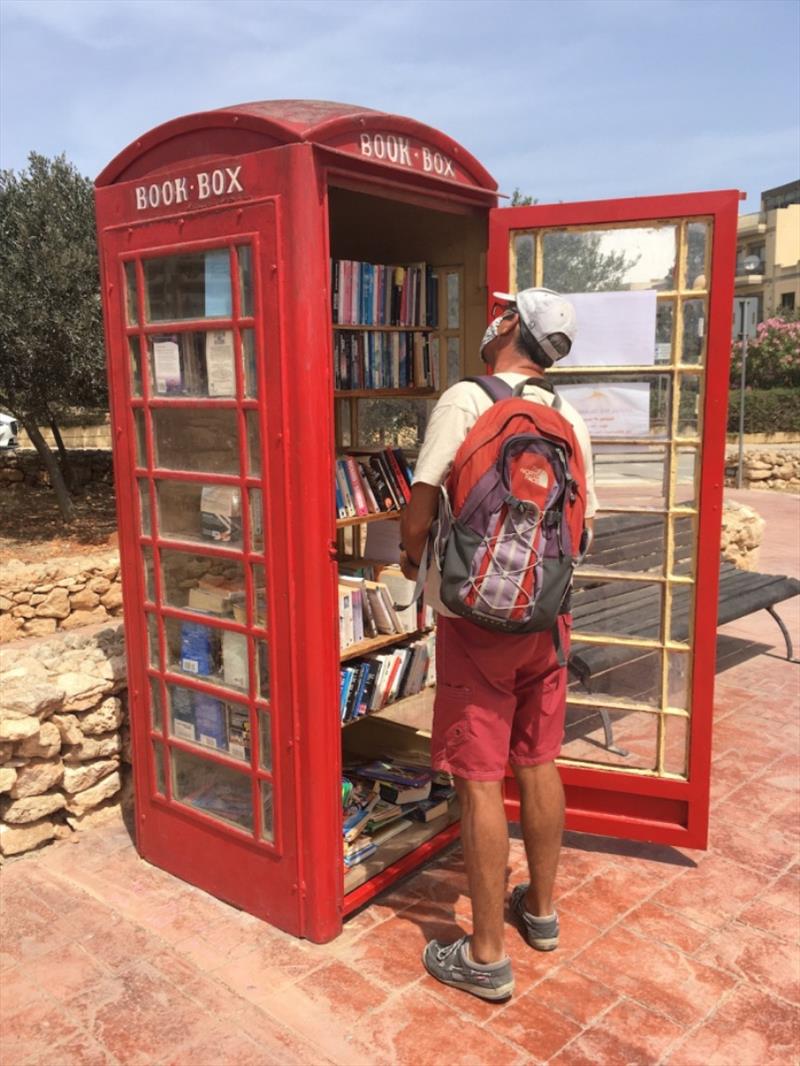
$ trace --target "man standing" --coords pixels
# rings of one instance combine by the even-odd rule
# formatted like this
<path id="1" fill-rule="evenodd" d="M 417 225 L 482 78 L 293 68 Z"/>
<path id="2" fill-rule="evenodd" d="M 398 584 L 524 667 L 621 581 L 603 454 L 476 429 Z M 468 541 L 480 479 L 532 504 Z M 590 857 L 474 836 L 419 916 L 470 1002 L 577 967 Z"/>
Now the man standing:
<path id="1" fill-rule="evenodd" d="M 489 1000 L 504 999 L 513 992 L 513 973 L 504 946 L 504 899 L 509 840 L 501 786 L 509 760 L 518 785 L 521 803 L 521 821 L 531 881 L 513 888 L 510 907 L 530 946 L 550 951 L 558 946 L 559 926 L 553 903 L 553 890 L 561 844 L 564 814 L 564 791 L 555 762 L 563 740 L 567 674 L 551 631 L 511 634 L 489 630 L 447 611 L 439 598 L 440 574 L 433 564 L 427 578 L 427 600 L 437 612 L 437 685 L 432 738 L 432 765 L 454 775 L 461 811 L 462 842 L 473 912 L 473 934 L 447 946 L 431 940 L 422 956 L 425 967 L 435 978 Z M 561 296 L 547 289 L 527 289 L 515 295 L 494 294 L 506 307 L 487 329 L 481 345 L 481 357 L 491 372 L 513 387 L 530 378 L 540 378 L 555 361 L 568 354 L 575 334 L 575 308 Z M 408 578 L 415 578 L 437 510 L 440 492 L 458 449 L 481 414 L 490 408 L 492 401 L 478 384 L 464 380 L 445 391 L 432 414 L 416 467 L 410 502 L 403 513 L 401 567 Z M 590 440 L 583 419 L 565 402 L 559 412 L 571 423 L 586 466 L 586 525 L 590 526 L 596 509 Z M 523 395 L 532 402 L 554 404 L 553 393 L 530 384 Z M 571 615 L 561 614 L 558 619 L 560 647 L 568 649 Z"/>

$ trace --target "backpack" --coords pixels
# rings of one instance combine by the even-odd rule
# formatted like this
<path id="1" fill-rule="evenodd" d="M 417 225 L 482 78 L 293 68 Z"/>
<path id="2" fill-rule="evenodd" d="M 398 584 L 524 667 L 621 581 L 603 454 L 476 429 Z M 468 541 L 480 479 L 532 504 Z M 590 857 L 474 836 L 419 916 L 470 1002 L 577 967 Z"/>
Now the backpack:
<path id="1" fill-rule="evenodd" d="M 432 547 L 441 572 L 441 601 L 452 612 L 490 630 L 517 633 L 557 630 L 557 615 L 565 611 L 575 567 L 583 560 L 592 537 L 584 528 L 586 481 L 583 456 L 571 424 L 560 412 L 561 403 L 557 395 L 553 406 L 523 398 L 523 391 L 528 383 L 541 387 L 541 379 L 531 378 L 513 388 L 494 375 L 465 379 L 478 385 L 492 398 L 493 406 L 478 418 L 458 450 L 442 491 Z"/>

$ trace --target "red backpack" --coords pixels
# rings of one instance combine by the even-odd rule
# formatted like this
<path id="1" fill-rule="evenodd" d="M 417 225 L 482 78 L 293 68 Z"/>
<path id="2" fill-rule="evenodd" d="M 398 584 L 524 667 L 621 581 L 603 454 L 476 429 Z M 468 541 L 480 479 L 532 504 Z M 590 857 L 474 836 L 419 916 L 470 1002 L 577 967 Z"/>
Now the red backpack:
<path id="1" fill-rule="evenodd" d="M 571 424 L 561 413 L 558 396 L 553 406 L 523 398 L 524 388 L 530 384 L 541 386 L 541 380 L 533 377 L 513 388 L 494 375 L 468 379 L 483 388 L 493 401 L 492 407 L 478 418 L 459 449 L 443 489 L 433 547 L 441 572 L 441 600 L 450 611 L 486 628 L 513 633 L 553 630 L 572 583 L 573 571 L 585 556 L 591 537 L 583 527 L 586 504 L 586 477 L 583 456 Z"/>

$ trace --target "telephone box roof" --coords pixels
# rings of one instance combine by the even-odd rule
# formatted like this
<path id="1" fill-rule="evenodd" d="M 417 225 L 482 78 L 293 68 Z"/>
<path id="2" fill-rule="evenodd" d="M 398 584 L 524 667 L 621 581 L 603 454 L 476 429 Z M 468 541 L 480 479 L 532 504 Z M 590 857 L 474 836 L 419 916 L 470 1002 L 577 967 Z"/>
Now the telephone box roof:
<path id="1" fill-rule="evenodd" d="M 116 156 L 97 177 L 96 186 L 101 187 L 156 174 L 184 160 L 210 160 L 295 143 L 312 143 L 350 154 L 364 156 L 363 139 L 365 135 L 412 139 L 414 143 L 445 159 L 456 160 L 459 183 L 495 194 L 498 184 L 472 154 L 441 131 L 409 118 L 355 105 L 319 100 L 275 100 L 247 103 L 179 117 L 154 128 L 138 138 Z M 379 162 L 394 170 L 398 169 L 390 158 L 378 159 L 372 157 L 371 162 Z M 436 172 L 431 177 L 443 176 Z"/>

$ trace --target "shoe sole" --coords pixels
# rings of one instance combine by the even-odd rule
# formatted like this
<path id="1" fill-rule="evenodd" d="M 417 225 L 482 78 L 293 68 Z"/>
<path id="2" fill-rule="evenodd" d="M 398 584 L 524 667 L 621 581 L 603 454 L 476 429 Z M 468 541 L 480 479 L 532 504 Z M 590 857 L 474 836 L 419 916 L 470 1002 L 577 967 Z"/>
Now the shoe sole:
<path id="1" fill-rule="evenodd" d="M 428 974 L 441 983 L 472 994 L 479 998 L 490 1001 L 496 1001 L 510 998 L 515 990 L 513 981 L 497 989 L 481 989 L 460 982 L 447 980 L 434 972 L 429 968 L 423 952 L 422 960 L 424 968 Z"/>
<path id="2" fill-rule="evenodd" d="M 559 936 L 551 938 L 530 938 L 530 929 L 522 916 L 516 908 L 512 907 L 511 912 L 519 930 L 523 935 L 529 946 L 536 950 L 544 952 L 556 950 L 559 945 Z"/>
<path id="3" fill-rule="evenodd" d="M 538 939 L 534 941 L 527 940 L 527 943 L 533 948 L 538 951 L 546 952 L 556 950 L 559 945 L 559 937 L 554 938 L 544 939 Z"/>

